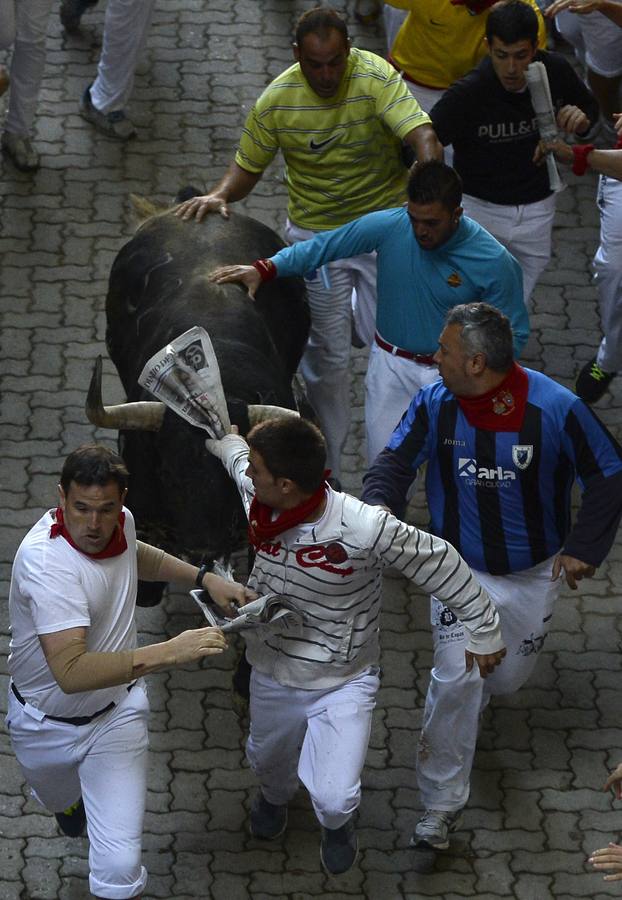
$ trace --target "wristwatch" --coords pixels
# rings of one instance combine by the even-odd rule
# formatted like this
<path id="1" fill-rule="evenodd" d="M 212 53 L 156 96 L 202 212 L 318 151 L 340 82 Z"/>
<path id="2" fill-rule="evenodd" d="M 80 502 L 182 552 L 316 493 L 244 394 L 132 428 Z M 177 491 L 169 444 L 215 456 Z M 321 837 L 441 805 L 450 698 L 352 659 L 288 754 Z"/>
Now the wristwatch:
<path id="1" fill-rule="evenodd" d="M 203 589 L 203 580 L 206 574 L 211 571 L 211 563 L 205 562 L 201 564 L 195 580 L 196 585 L 199 589 Z"/>

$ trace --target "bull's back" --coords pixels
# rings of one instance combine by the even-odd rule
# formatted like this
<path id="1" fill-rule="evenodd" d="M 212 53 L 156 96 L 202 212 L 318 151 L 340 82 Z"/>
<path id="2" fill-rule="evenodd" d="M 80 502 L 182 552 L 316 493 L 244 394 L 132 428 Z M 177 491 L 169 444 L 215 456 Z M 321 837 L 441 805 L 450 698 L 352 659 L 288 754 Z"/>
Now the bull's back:
<path id="1" fill-rule="evenodd" d="M 296 368 L 305 344 L 309 322 L 302 282 L 297 279 L 281 279 L 263 286 L 255 303 L 248 298 L 244 289 L 236 285 L 216 285 L 208 281 L 208 274 L 217 266 L 243 262 L 273 255 L 284 245 L 275 233 L 260 223 L 243 216 L 233 215 L 228 221 L 217 215 L 210 215 L 202 223 L 182 221 L 169 213 L 149 219 L 120 251 L 112 267 L 107 298 L 107 348 L 129 395 L 133 393 L 138 375 L 147 359 L 168 342 L 194 325 L 202 325 L 209 333 L 219 359 L 226 394 L 231 389 L 243 399 L 253 401 L 241 389 L 248 376 L 248 367 L 271 385 L 283 378 L 288 382 Z"/>

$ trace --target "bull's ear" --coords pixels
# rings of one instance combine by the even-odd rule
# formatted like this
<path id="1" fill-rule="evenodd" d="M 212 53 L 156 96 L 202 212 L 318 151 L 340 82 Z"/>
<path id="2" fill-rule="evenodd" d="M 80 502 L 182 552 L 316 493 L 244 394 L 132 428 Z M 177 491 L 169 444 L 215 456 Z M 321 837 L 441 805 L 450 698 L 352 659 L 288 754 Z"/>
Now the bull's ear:
<path id="1" fill-rule="evenodd" d="M 85 405 L 85 411 L 88 421 L 99 427 L 123 430 L 136 430 L 157 431 L 161 429 L 164 413 L 166 408 L 164 404 L 156 401 L 143 401 L 121 404 L 113 406 L 104 406 L 101 393 L 102 367 L 102 358 L 100 354 L 96 359 Z"/>

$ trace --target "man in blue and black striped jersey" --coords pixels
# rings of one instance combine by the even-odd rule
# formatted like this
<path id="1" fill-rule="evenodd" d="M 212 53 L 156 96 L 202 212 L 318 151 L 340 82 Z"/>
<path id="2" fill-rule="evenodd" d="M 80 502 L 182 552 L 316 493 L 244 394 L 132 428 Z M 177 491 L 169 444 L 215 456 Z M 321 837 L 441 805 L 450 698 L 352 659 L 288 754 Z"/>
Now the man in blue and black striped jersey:
<path id="1" fill-rule="evenodd" d="M 485 682 L 464 671 L 464 627 L 445 605 L 432 597 L 434 659 L 417 760 L 418 781 L 426 809 L 411 842 L 445 850 L 449 845 L 448 834 L 458 826 L 461 809 L 467 801 L 480 712 L 492 694 L 513 692 L 526 681 L 544 644 L 563 577 L 573 590 L 581 578 L 592 576 L 611 548 L 622 513 L 622 449 L 588 407 L 567 389 L 541 373 L 524 369 L 512 361 L 512 331 L 507 317 L 486 303 L 458 305 L 448 314 L 435 356 L 442 380 L 419 390 L 388 443 L 364 478 L 363 501 L 384 506 L 399 517 L 404 514 L 407 494 L 419 467 L 427 461 L 426 488 L 433 533 L 450 541 L 468 562 L 497 605 L 508 650 L 504 666 Z M 575 523 L 571 523 L 571 489 L 577 479 L 584 493 Z"/>

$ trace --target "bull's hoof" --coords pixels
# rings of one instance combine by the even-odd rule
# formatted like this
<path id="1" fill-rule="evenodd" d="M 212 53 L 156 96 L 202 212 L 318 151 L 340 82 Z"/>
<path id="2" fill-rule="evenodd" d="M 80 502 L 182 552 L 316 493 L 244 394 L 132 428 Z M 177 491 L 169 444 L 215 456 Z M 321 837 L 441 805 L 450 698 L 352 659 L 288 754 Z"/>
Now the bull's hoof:
<path id="1" fill-rule="evenodd" d="M 152 607 L 161 602 L 163 591 L 166 586 L 166 582 L 147 582 L 139 580 L 137 592 L 137 606 L 142 607 Z"/>

